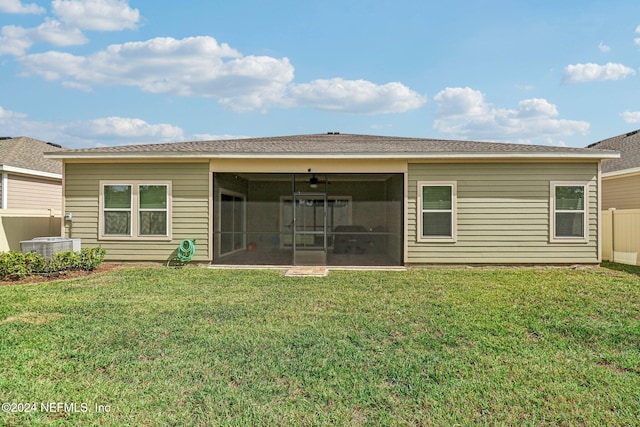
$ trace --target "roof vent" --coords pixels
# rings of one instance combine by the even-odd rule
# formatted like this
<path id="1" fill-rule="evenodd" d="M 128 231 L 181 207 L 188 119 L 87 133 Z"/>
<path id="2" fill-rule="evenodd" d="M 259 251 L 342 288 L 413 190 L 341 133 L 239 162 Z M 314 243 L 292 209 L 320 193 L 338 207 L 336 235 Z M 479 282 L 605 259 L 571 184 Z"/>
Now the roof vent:
<path id="1" fill-rule="evenodd" d="M 328 135 L 340 135 L 340 132 L 327 132 Z"/>
<path id="2" fill-rule="evenodd" d="M 0 140 L 6 140 L 13 139 L 12 137 L 6 136 L 2 136 L 1 138 L 0 136 Z"/>
<path id="3" fill-rule="evenodd" d="M 64 148 L 61 145 L 49 142 L 47 142 L 48 145 L 58 148 Z"/>
<path id="4" fill-rule="evenodd" d="M 638 133 L 639 131 L 640 133 L 640 129 L 638 130 L 637 130 L 630 132 L 625 135 L 625 137 L 629 137 L 634 135 Z"/>

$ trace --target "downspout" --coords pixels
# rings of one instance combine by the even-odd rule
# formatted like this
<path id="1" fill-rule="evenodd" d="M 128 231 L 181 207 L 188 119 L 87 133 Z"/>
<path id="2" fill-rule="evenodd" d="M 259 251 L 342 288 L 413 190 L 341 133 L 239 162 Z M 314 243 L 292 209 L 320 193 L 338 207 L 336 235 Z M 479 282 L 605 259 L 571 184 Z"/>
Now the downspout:
<path id="1" fill-rule="evenodd" d="M 52 236 L 55 232 L 54 221 L 54 214 L 53 209 L 49 208 L 48 210 L 49 214 L 48 235 Z"/>

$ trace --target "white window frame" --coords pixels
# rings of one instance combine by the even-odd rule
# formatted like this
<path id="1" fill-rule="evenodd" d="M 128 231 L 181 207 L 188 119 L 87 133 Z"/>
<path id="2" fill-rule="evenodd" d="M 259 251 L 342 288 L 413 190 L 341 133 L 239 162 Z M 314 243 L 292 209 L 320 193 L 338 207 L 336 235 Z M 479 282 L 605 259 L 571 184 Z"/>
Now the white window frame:
<path id="1" fill-rule="evenodd" d="M 134 209 L 133 202 L 134 186 L 130 184 L 126 183 L 106 183 L 100 186 L 101 190 L 100 196 L 101 200 L 100 219 L 101 220 L 100 227 L 102 234 L 104 234 L 105 220 L 104 222 L 105 212 L 128 212 L 130 215 L 130 228 L 128 234 L 116 235 L 117 234 L 107 235 L 107 236 L 115 238 L 131 238 L 133 234 Z M 108 208 L 104 207 L 104 192 L 106 186 L 115 186 L 130 187 L 130 195 L 129 208 Z"/>
<path id="2" fill-rule="evenodd" d="M 143 181 L 135 180 L 129 181 L 101 180 L 99 183 L 100 190 L 99 195 L 99 214 L 98 223 L 99 231 L 98 240 L 125 240 L 148 241 L 172 241 L 172 181 L 163 181 L 147 180 Z M 109 235 L 104 232 L 104 211 L 131 211 L 131 227 L 129 235 Z M 146 211 L 166 211 L 166 225 L 167 235 L 141 235 L 139 226 L 140 213 Z M 130 210 L 124 209 L 105 209 L 104 204 L 104 190 L 105 186 L 116 186 L 114 185 L 131 186 L 131 206 Z M 167 186 L 167 204 L 166 209 L 141 209 L 139 201 L 140 186 Z"/>
<path id="3" fill-rule="evenodd" d="M 416 230 L 417 242 L 424 243 L 451 243 L 457 241 L 457 181 L 417 181 L 417 204 L 416 208 L 417 218 L 416 224 L 417 228 Z M 423 235 L 423 214 L 429 212 L 451 212 L 451 236 L 427 236 Z M 423 198 L 423 188 L 428 187 L 441 187 L 443 186 L 449 186 L 451 189 L 452 204 L 450 210 L 435 210 L 423 209 L 422 196 Z"/>
<path id="4" fill-rule="evenodd" d="M 550 234 L 549 238 L 551 243 L 588 243 L 589 239 L 589 189 L 590 182 L 578 181 L 550 181 L 550 225 L 549 230 Z M 584 187 L 584 202 L 582 210 L 556 210 L 556 187 Z M 566 236 L 556 236 L 556 213 L 583 213 L 583 236 L 578 237 Z"/>

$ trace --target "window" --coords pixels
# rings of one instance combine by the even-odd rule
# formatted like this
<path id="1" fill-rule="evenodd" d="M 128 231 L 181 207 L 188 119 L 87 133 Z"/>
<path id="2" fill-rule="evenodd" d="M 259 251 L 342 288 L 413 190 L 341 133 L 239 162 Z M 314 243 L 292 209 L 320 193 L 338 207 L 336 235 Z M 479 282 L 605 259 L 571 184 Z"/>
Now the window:
<path id="1" fill-rule="evenodd" d="M 103 187 L 104 201 L 104 206 L 103 210 L 104 220 L 104 234 L 118 236 L 131 236 L 132 192 L 132 185 L 106 185 Z"/>
<path id="2" fill-rule="evenodd" d="M 425 242 L 432 242 L 455 241 L 456 237 L 456 182 L 418 182 L 418 241 Z"/>
<path id="3" fill-rule="evenodd" d="M 552 230 L 551 241 L 587 241 L 587 205 L 588 185 L 581 183 L 571 183 L 551 182 L 551 194 L 552 198 L 551 205 L 552 209 L 551 216 Z"/>
<path id="4" fill-rule="evenodd" d="M 170 214 L 169 210 L 171 187 L 169 182 L 128 183 L 101 182 L 101 194 L 100 239 L 120 239 L 124 238 L 143 239 L 170 239 Z"/>
<path id="5" fill-rule="evenodd" d="M 139 234 L 146 236 L 167 236 L 167 207 L 168 185 L 138 185 L 139 203 Z"/>

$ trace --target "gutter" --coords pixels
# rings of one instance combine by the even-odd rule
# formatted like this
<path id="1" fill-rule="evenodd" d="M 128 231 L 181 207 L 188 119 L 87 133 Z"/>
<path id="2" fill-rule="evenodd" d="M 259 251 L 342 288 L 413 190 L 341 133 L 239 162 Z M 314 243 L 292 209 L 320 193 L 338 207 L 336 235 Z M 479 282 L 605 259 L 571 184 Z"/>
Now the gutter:
<path id="1" fill-rule="evenodd" d="M 45 153 L 45 158 L 56 159 L 98 159 L 105 160 L 128 159 L 259 159 L 378 159 L 411 159 L 415 160 L 470 159 L 498 159 L 502 160 L 523 159 L 570 160 L 577 159 L 594 160 L 617 159 L 621 155 L 616 152 L 550 152 L 508 152 L 503 153 L 487 152 L 454 152 L 388 153 L 289 153 L 253 153 L 187 152 L 141 152 L 121 152 L 109 153 L 91 152 Z"/>
<path id="2" fill-rule="evenodd" d="M 608 178 L 620 176 L 640 174 L 640 168 L 630 168 L 626 169 L 622 169 L 620 170 L 603 173 L 602 176 L 604 178 Z"/>
<path id="3" fill-rule="evenodd" d="M 4 165 L 0 165 L 0 172 L 8 173 L 14 173 L 18 174 L 35 176 L 49 178 L 58 179 L 62 180 L 62 174 L 59 174 L 29 169 L 16 167 Z"/>

